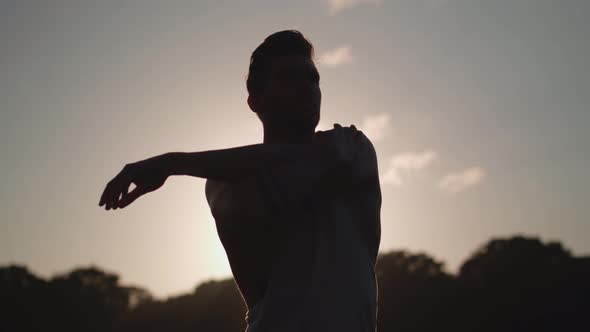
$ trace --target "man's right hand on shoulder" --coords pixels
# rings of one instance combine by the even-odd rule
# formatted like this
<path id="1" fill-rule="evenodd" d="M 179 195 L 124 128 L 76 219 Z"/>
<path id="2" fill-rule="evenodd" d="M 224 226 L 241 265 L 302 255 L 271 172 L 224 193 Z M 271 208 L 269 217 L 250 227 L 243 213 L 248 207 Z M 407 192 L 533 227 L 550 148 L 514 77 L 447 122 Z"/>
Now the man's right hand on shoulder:
<path id="1" fill-rule="evenodd" d="M 359 139 L 359 134 L 363 134 L 353 124 L 349 127 L 343 127 L 336 122 L 333 129 L 325 131 L 319 131 L 315 133 L 314 142 L 324 146 L 327 151 L 334 154 L 338 160 L 346 164 L 351 164 L 357 155 L 357 150 L 356 146 Z"/>

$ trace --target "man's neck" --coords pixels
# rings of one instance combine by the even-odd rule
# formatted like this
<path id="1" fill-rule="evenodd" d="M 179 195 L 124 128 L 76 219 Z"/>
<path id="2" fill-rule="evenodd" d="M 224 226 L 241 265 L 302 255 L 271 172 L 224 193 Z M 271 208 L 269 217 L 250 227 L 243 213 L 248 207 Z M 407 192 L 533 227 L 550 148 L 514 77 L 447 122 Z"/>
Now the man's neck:
<path id="1" fill-rule="evenodd" d="M 315 132 L 313 131 L 308 132 L 288 133 L 273 133 L 265 128 L 264 133 L 263 144 L 290 143 L 310 143 L 314 140 Z"/>

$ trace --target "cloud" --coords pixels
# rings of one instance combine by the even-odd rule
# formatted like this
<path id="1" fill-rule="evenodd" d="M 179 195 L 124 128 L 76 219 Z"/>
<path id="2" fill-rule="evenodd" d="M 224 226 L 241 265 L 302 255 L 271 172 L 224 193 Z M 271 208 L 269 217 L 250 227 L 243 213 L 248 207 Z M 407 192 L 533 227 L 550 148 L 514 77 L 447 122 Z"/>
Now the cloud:
<path id="1" fill-rule="evenodd" d="M 397 155 L 393 157 L 391 161 L 392 165 L 398 169 L 409 170 L 420 170 L 424 168 L 433 162 L 437 157 L 437 153 L 431 150 L 427 150 L 420 153 L 414 153 L 410 152 Z"/>
<path id="2" fill-rule="evenodd" d="M 387 134 L 390 130 L 390 115 L 387 113 L 379 113 L 377 114 L 370 115 L 364 118 L 362 123 L 358 129 L 362 131 L 371 141 L 376 142 L 382 140 Z"/>
<path id="3" fill-rule="evenodd" d="M 386 184 L 391 184 L 396 186 L 400 186 L 403 185 L 403 184 L 399 170 L 394 167 L 390 167 L 383 172 L 380 176 L 380 182 Z"/>
<path id="4" fill-rule="evenodd" d="M 385 170 L 380 175 L 380 179 L 382 183 L 399 186 L 403 185 L 402 174 L 403 172 L 419 171 L 424 169 L 434 162 L 439 157 L 435 151 L 429 149 L 422 152 L 407 152 L 391 156 L 388 161 Z"/>
<path id="5" fill-rule="evenodd" d="M 330 15 L 333 15 L 343 10 L 349 9 L 361 4 L 371 4 L 377 6 L 382 4 L 383 0 L 324 0 L 325 3 L 327 3 Z"/>
<path id="6" fill-rule="evenodd" d="M 480 183 L 484 180 L 485 174 L 484 170 L 479 167 L 472 167 L 462 171 L 448 174 L 441 179 L 438 184 L 438 188 L 450 194 L 455 194 Z"/>
<path id="7" fill-rule="evenodd" d="M 337 48 L 333 50 L 324 52 L 325 53 L 320 54 L 318 61 L 318 65 L 324 65 L 330 67 L 336 67 L 352 63 L 354 59 L 353 58 L 352 51 L 350 46 L 345 45 Z"/>
<path id="8" fill-rule="evenodd" d="M 363 132 L 373 143 L 381 140 L 386 137 L 389 132 L 391 128 L 390 123 L 390 115 L 387 113 L 377 113 L 370 115 L 366 116 L 362 121 L 360 125 L 355 123 L 356 128 Z M 321 120 L 316 127 L 316 130 L 324 131 L 333 129 L 333 123 L 338 123 L 346 127 L 351 125 L 353 123 L 347 123 L 339 121 L 335 121 L 331 123 Z"/>

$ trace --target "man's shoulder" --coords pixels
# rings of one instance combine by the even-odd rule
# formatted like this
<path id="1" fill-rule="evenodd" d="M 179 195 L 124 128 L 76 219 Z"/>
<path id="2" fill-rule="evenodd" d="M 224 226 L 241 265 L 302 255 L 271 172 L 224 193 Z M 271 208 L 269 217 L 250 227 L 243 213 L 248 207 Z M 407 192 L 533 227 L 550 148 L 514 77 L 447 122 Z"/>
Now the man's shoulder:
<path id="1" fill-rule="evenodd" d="M 375 157 L 376 153 L 374 146 L 372 142 L 362 131 L 358 131 L 357 138 L 356 142 L 359 149 L 359 150 L 367 155 L 371 155 Z"/>
<path id="2" fill-rule="evenodd" d="M 377 161 L 376 151 L 372 141 L 363 131 L 357 130 L 354 134 L 354 138 L 350 142 L 353 144 L 349 147 L 355 150 L 357 158 L 354 159 L 354 162 L 363 164 L 367 164 L 376 163 Z M 324 133 L 330 133 L 337 129 L 331 129 L 321 132 Z"/>
<path id="3" fill-rule="evenodd" d="M 359 178 L 362 183 L 369 184 L 374 183 L 377 178 L 378 182 L 378 167 L 377 154 L 374 146 L 370 139 L 361 131 L 359 131 L 355 139 L 356 156 L 355 156 L 352 168 L 354 170 L 355 176 Z"/>

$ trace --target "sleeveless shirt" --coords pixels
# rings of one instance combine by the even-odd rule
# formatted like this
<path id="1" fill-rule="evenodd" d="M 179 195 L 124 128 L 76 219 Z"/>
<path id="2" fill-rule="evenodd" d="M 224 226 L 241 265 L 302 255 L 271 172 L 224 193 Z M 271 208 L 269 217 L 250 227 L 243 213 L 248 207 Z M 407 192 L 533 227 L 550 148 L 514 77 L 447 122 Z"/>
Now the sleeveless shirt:
<path id="1" fill-rule="evenodd" d="M 326 193 L 314 196 L 314 200 L 305 201 L 297 211 L 289 213 L 280 210 L 281 191 L 271 172 L 266 171 L 257 173 L 259 189 L 266 200 L 277 225 L 272 246 L 272 266 L 267 288 L 263 299 L 247 312 L 246 319 L 248 326 L 245 332 L 318 332 L 322 331 L 357 332 L 376 332 L 377 296 L 377 284 L 370 251 L 359 230 L 363 217 L 358 201 L 353 193 L 345 194 Z"/>
<path id="2" fill-rule="evenodd" d="M 262 169 L 254 175 L 255 194 L 260 195 L 273 218 L 273 236 L 270 250 L 272 254 L 269 278 L 263 298 L 247 311 L 245 319 L 247 323 L 246 332 L 323 332 L 327 331 L 350 332 L 376 332 L 376 326 L 378 285 L 375 274 L 374 256 L 378 248 L 369 248 L 369 242 L 361 229 L 367 218 L 378 218 L 379 211 L 366 215 L 366 202 L 354 189 L 342 191 L 329 190 L 314 194 L 312 198 L 303 201 L 296 210 L 286 211 L 282 198 L 289 192 L 269 169 Z M 223 195 L 212 194 L 207 199 L 213 212 L 213 204 L 227 205 Z M 381 203 L 379 195 L 379 210 Z"/>

